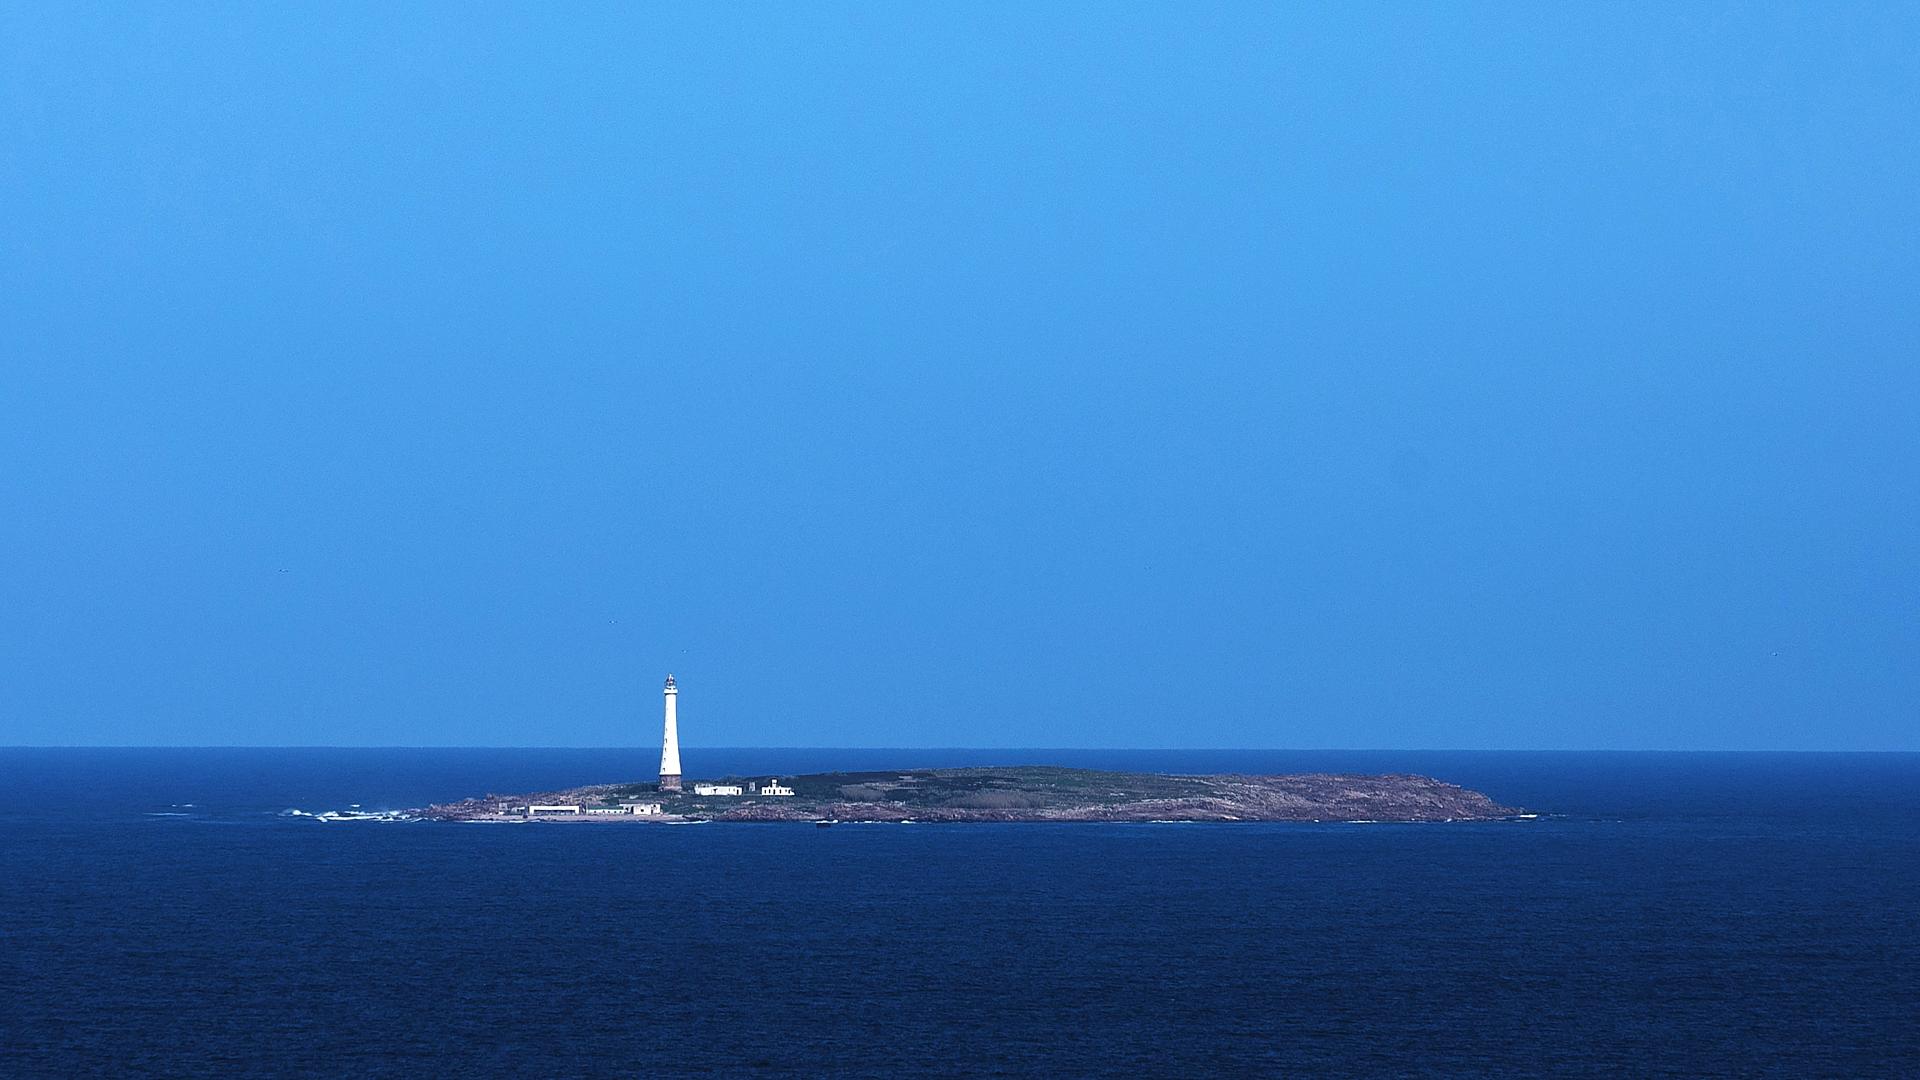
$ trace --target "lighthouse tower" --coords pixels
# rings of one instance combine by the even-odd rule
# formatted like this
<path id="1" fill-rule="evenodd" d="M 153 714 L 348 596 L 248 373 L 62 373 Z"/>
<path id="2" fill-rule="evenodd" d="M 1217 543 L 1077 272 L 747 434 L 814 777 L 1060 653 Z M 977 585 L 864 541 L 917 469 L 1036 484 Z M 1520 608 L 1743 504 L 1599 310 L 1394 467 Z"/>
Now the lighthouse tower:
<path id="1" fill-rule="evenodd" d="M 667 674 L 664 690 L 664 733 L 659 782 L 659 790 L 663 792 L 677 792 L 681 790 L 681 770 L 677 729 L 677 689 L 673 675 Z"/>

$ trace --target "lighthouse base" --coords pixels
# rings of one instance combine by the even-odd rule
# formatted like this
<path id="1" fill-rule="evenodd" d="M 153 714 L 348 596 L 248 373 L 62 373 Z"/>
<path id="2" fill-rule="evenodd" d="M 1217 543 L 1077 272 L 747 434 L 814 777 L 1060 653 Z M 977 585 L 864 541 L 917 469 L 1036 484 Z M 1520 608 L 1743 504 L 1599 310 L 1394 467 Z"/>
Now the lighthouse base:
<path id="1" fill-rule="evenodd" d="M 682 788 L 681 776 L 677 774 L 662 774 L 659 779 L 658 790 L 662 792 L 680 792 Z"/>

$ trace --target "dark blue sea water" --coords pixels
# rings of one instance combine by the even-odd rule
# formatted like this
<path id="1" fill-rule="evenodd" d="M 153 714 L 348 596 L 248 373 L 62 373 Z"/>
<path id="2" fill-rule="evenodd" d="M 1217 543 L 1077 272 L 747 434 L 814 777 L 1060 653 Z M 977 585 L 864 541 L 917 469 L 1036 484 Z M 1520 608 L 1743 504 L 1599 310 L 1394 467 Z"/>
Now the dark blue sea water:
<path id="1" fill-rule="evenodd" d="M 677 1076 L 1920 1076 L 1920 755 L 689 751 L 688 770 L 705 774 L 1006 762 L 1203 771 L 1423 771 L 1553 815 L 1533 822 L 1450 825 L 1096 825 L 549 827 L 375 823 L 326 824 L 275 816 L 279 810 L 380 806 L 647 776 L 653 755 L 640 751 L 363 750 L 0 750 L 0 1076 L 628 1077 Z"/>

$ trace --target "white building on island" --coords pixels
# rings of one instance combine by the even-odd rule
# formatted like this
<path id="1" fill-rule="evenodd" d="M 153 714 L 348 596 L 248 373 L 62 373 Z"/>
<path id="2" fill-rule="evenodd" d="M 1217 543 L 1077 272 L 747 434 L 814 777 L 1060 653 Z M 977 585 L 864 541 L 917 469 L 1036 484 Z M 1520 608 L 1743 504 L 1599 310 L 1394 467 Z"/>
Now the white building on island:
<path id="1" fill-rule="evenodd" d="M 663 814 L 662 803 L 623 803 L 616 806 L 587 806 L 579 804 L 535 804 L 524 808 L 528 818 L 564 816 L 659 816 Z"/>
<path id="2" fill-rule="evenodd" d="M 666 678 L 664 688 L 664 725 L 661 762 L 658 789 L 662 792 L 679 792 L 682 788 L 682 781 L 677 724 L 677 688 L 674 676 L 670 672 Z"/>
<path id="3" fill-rule="evenodd" d="M 743 788 L 739 785 L 725 785 L 709 783 L 695 783 L 694 788 L 694 794 L 698 796 L 741 796 L 745 793 Z"/>
<path id="4" fill-rule="evenodd" d="M 777 779 L 770 779 L 767 783 L 758 787 L 757 794 L 764 796 L 792 796 L 796 793 L 792 788 L 781 785 Z"/>

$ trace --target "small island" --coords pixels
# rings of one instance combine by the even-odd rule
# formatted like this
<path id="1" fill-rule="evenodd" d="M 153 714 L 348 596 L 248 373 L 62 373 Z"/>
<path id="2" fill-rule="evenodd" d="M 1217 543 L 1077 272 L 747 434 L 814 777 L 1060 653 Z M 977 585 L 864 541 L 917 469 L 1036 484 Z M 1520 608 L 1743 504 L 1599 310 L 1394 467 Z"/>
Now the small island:
<path id="1" fill-rule="evenodd" d="M 765 779 L 730 777 L 688 784 L 682 776 L 678 716 L 679 684 L 670 672 L 664 680 L 661 766 L 658 781 L 597 785 L 517 795 L 490 795 L 403 812 L 405 819 L 469 822 L 621 821 L 681 824 L 697 822 L 1109 822 L 1434 822 L 1495 820 L 1523 815 L 1483 794 L 1428 777 L 1413 775 L 1183 775 L 1106 771 L 1038 765 L 818 773 Z"/>
<path id="2" fill-rule="evenodd" d="M 438 821 L 784 822 L 1430 822 L 1494 820 L 1519 816 L 1521 812 L 1461 786 L 1417 775 L 1166 775 L 1041 766 L 1012 766 L 820 773 L 761 780 L 729 777 L 676 791 L 656 783 L 611 784 L 509 796 L 493 795 L 413 810 L 409 816 Z"/>

